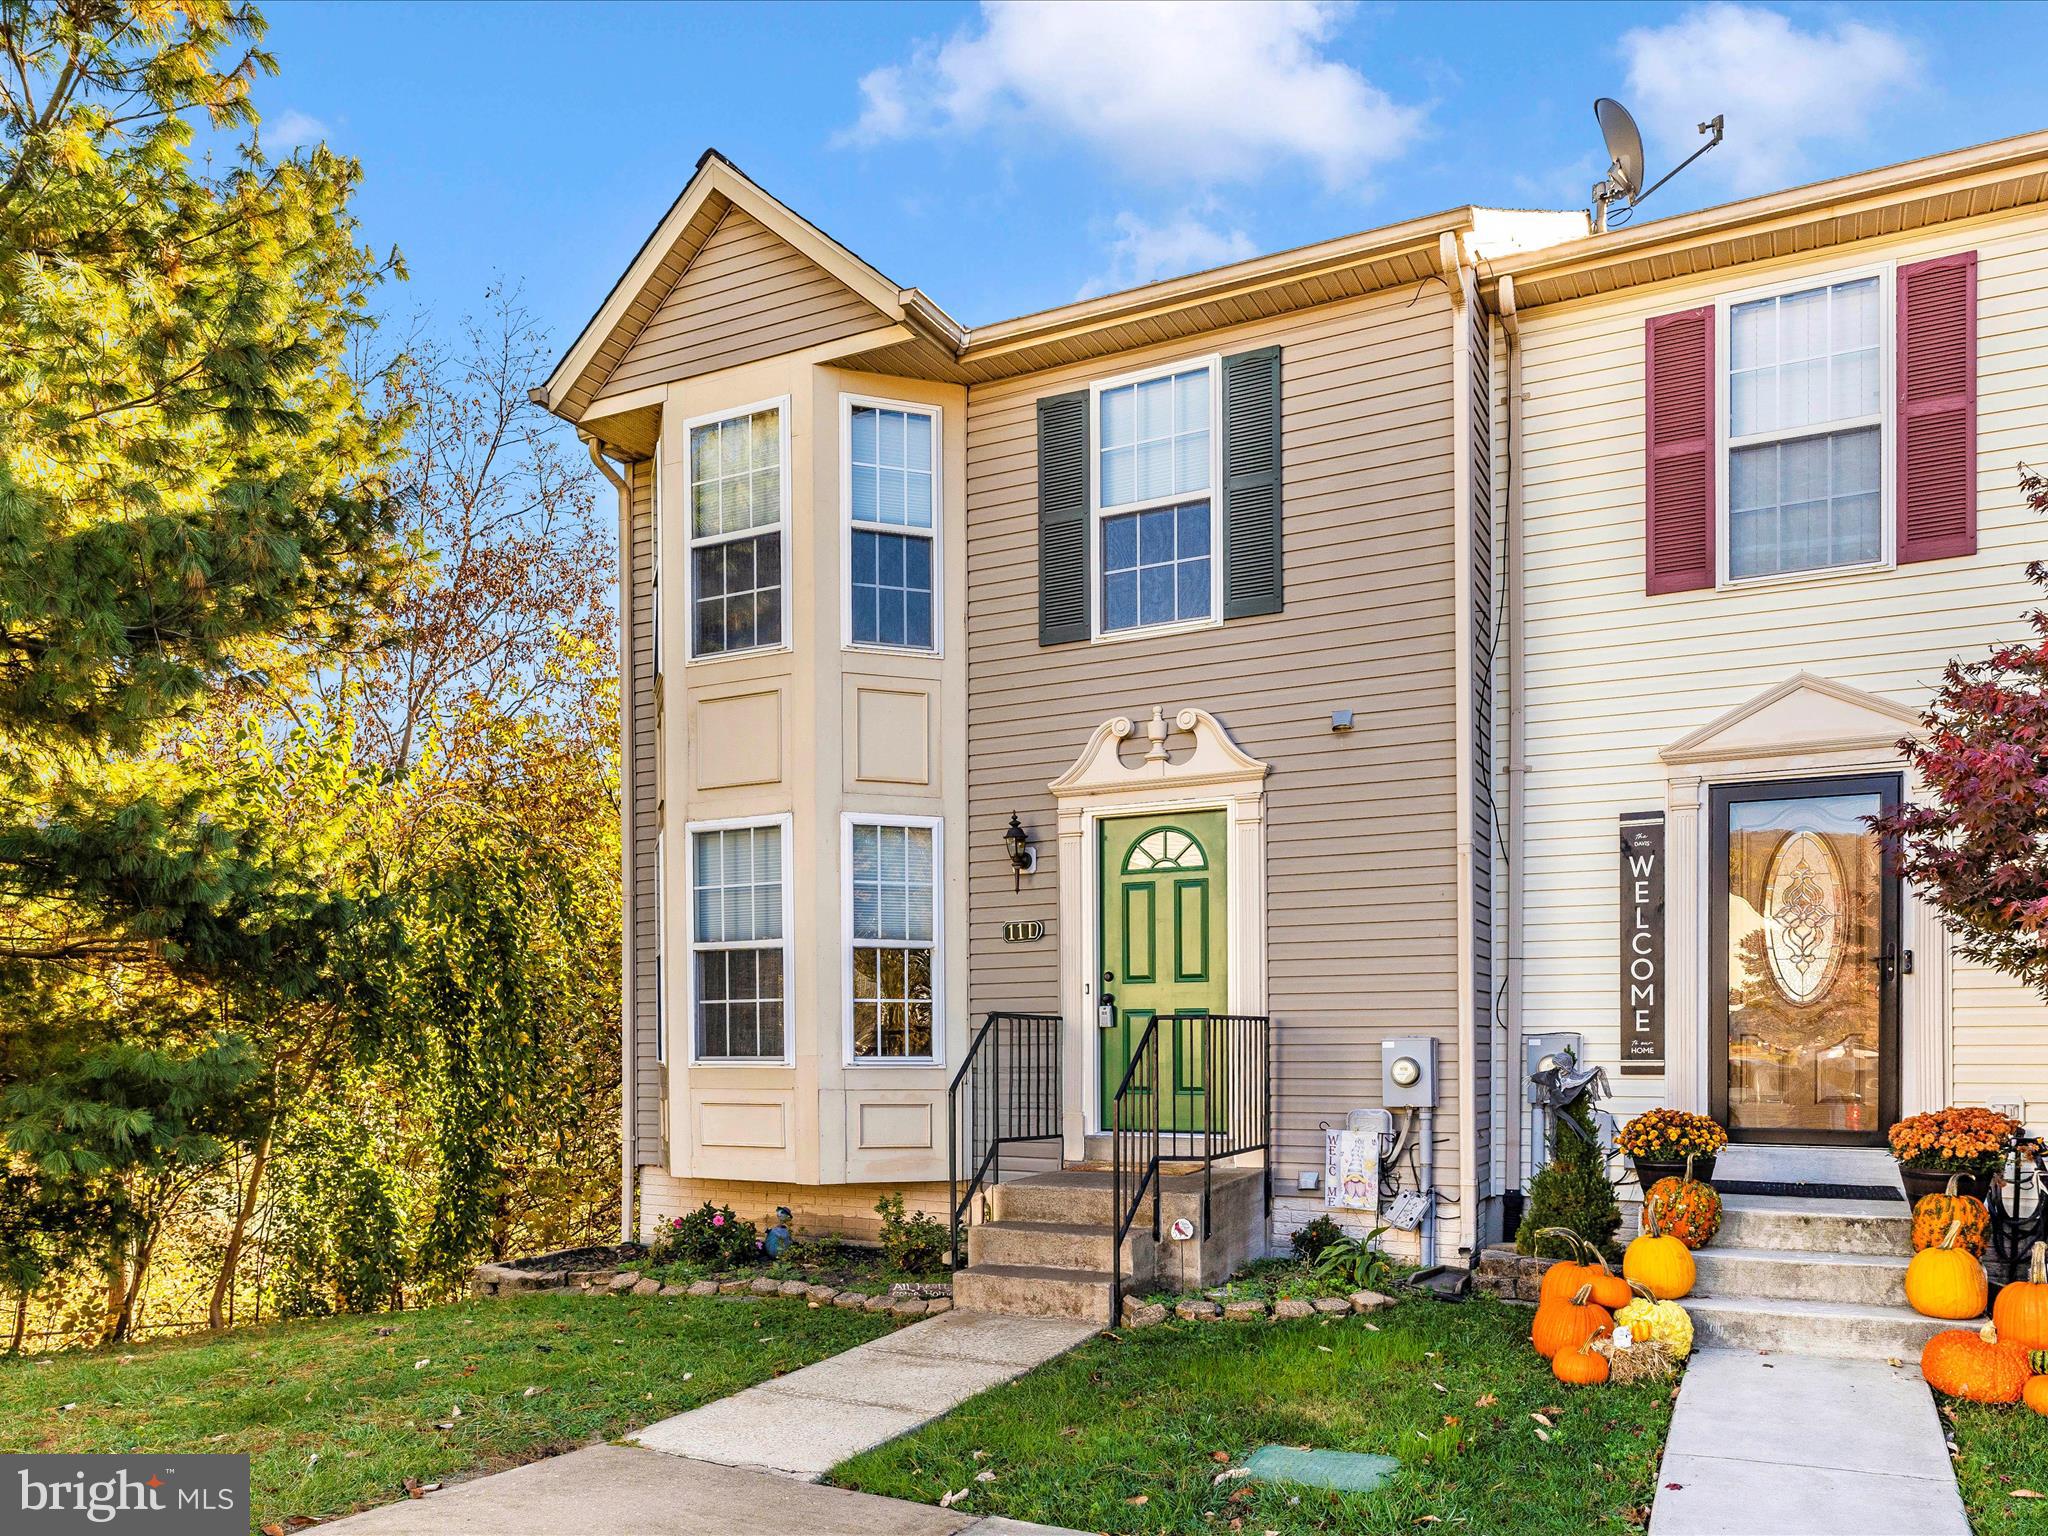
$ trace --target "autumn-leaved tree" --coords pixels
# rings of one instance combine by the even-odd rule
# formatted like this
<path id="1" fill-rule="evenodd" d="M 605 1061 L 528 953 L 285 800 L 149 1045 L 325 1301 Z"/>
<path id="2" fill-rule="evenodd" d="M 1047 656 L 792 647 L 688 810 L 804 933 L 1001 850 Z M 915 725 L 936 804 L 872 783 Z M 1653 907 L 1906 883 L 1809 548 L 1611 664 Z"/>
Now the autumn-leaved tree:
<path id="1" fill-rule="evenodd" d="M 11 0 L 0 9 L 0 1142 L 9 1176 L 50 1220 L 0 1256 L 20 1276 L 86 1211 L 100 1217 L 110 1333 L 125 1333 L 155 1235 L 197 1174 L 261 1107 L 265 1065 L 241 1032 L 248 1016 L 288 1003 L 344 1005 L 378 980 L 363 939 L 378 905 L 264 797 L 254 771 L 230 771 L 184 735 L 192 719 L 352 638 L 398 568 L 394 504 L 385 480 L 403 422 L 373 407 L 347 363 L 389 259 L 362 246 L 350 210 L 359 167 L 322 149 L 272 163 L 255 146 L 249 86 L 271 66 L 254 8 L 221 0 Z M 216 172 L 191 153 L 201 128 L 240 146 Z"/>
<path id="2" fill-rule="evenodd" d="M 2036 608 L 2026 617 L 2031 637 L 1994 646 L 1986 657 L 1950 660 L 1936 695 L 1923 716 L 1924 733 L 1902 746 L 1922 785 L 1915 800 L 1878 819 L 1878 829 L 1893 841 L 1901 871 L 1936 906 L 1963 956 L 2020 979 L 2048 1000 L 2048 608 Z M 2023 469 L 2020 485 L 2035 511 L 2048 512 L 2048 477 Z M 2033 562 L 2026 568 L 2030 581 L 2048 593 L 2048 564 Z"/>

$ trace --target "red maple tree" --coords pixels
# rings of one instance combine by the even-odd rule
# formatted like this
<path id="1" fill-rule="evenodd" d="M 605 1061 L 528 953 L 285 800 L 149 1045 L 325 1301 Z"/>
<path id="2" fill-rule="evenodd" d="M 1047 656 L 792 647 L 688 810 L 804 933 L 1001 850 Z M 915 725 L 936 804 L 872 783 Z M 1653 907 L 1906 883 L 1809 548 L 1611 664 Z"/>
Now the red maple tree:
<path id="1" fill-rule="evenodd" d="M 1941 913 L 1964 956 L 2020 979 L 2048 999 L 2048 608 L 2029 613 L 2030 639 L 1995 646 L 1987 658 L 1949 661 L 1939 690 L 1923 716 L 1924 736 L 1901 744 L 1921 783 L 1921 797 L 1876 819 L 1877 830 L 1892 840 L 1901 871 Z M 2034 509 L 2048 513 L 2048 477 L 2022 467 L 2020 485 Z M 2036 561 L 2027 566 L 2028 579 L 2048 593 L 2048 563 Z"/>

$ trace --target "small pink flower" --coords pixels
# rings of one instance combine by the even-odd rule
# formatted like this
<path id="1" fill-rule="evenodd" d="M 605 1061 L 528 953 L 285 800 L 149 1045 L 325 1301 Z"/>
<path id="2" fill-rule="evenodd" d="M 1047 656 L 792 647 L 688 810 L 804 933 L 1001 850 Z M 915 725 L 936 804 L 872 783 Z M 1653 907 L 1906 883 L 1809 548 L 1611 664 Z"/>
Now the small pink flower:
<path id="1" fill-rule="evenodd" d="M 712 1223 L 714 1227 L 722 1227 L 725 1223 L 725 1218 L 722 1213 L 713 1216 Z"/>

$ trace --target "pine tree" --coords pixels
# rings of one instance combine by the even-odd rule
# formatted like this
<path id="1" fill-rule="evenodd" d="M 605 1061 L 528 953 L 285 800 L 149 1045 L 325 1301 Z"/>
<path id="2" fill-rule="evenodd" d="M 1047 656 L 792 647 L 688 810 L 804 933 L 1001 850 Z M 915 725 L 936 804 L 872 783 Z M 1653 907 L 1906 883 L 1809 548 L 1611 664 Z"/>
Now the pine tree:
<path id="1" fill-rule="evenodd" d="M 0 9 L 0 1141 L 0 1171 L 43 1220 L 41 1235 L 16 1231 L 0 1261 L 22 1278 L 89 1225 L 109 1271 L 109 1332 L 124 1333 L 155 1234 L 223 1144 L 262 1109 L 264 1074 L 237 1027 L 276 1007 L 337 1007 L 375 985 L 373 902 L 325 864 L 321 837 L 269 797 L 249 753 L 224 758 L 184 731 L 195 714 L 270 687 L 355 629 L 397 570 L 392 493 L 384 481 L 402 423 L 371 410 L 348 365 L 375 285 L 395 265 L 359 245 L 348 207 L 360 169 L 322 148 L 272 163 L 256 141 L 249 84 L 273 68 L 255 9 L 221 0 L 129 7 L 102 0 L 29 0 Z M 250 130 L 218 173 L 191 155 L 198 125 L 226 138 Z"/>
<path id="2" fill-rule="evenodd" d="M 1545 1231 L 1562 1227 L 1610 1255 L 1622 1217 L 1612 1184 L 1606 1173 L 1590 1093 L 1583 1093 L 1557 1112 L 1551 1160 L 1533 1179 L 1515 1245 L 1519 1253 L 1555 1258 L 1573 1257 L 1572 1244 Z"/>

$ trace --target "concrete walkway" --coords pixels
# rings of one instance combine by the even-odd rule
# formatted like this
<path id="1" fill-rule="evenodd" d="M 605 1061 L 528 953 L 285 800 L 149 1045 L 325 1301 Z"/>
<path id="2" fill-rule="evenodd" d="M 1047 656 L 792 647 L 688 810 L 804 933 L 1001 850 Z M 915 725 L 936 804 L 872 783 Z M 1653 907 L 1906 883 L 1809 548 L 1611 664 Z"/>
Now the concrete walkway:
<path id="1" fill-rule="evenodd" d="M 1971 1536 L 1931 1393 L 1915 1368 L 1871 1361 L 1710 1349 L 1695 1354 L 1683 1381 L 1658 1479 L 1649 1536 L 1811 1536 L 1815 1533 L 1852 1532 L 1857 1536 Z"/>
<path id="2" fill-rule="evenodd" d="M 913 1325 L 800 1370 L 642 1429 L 632 1439 L 649 1450 L 816 1481 L 842 1460 L 905 1434 L 975 1395 L 1010 1380 L 1076 1346 L 1097 1331 L 1092 1323 L 955 1311 Z"/>
<path id="3" fill-rule="evenodd" d="M 1089 1323 L 951 1311 L 787 1375 L 646 1427 L 633 1437 L 637 1444 L 589 1447 L 335 1522 L 328 1528 L 354 1536 L 531 1536 L 535 1532 L 590 1532 L 602 1536 L 712 1536 L 799 1531 L 825 1536 L 1079 1536 L 1053 1528 L 819 1486 L 818 1480 L 838 1462 L 902 1434 L 1074 1347 L 1097 1331 Z"/>
<path id="4" fill-rule="evenodd" d="M 771 1474 L 724 1467 L 633 1447 L 608 1445 L 586 1448 L 321 1526 L 319 1530 L 358 1536 L 585 1536 L 784 1536 L 791 1531 L 816 1536 L 1079 1536 L 1046 1527 L 836 1489 Z"/>

